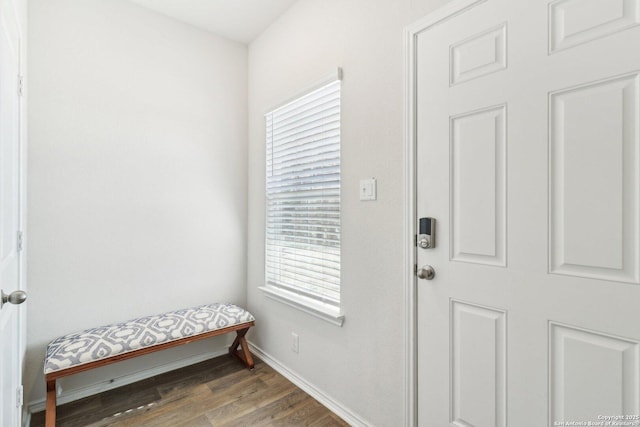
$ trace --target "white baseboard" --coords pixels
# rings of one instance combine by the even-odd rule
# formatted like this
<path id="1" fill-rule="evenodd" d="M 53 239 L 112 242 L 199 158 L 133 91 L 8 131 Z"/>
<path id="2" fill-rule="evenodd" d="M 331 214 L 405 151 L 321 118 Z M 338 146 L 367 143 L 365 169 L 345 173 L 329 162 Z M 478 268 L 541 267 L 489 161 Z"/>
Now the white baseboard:
<path id="1" fill-rule="evenodd" d="M 371 425 L 361 417 L 307 381 L 295 372 L 289 369 L 279 361 L 251 342 L 249 342 L 250 349 L 255 355 L 275 370 L 330 410 L 340 417 L 346 422 L 353 426 L 363 427 L 367 427 Z"/>
<path id="2" fill-rule="evenodd" d="M 149 378 L 158 375 L 211 359 L 228 353 L 227 347 L 210 352 L 199 354 L 162 365 L 157 365 L 150 368 L 139 371 L 133 374 L 123 376 L 88 385 L 88 386 L 71 390 L 65 393 L 57 398 L 57 405 L 61 405 L 67 403 L 123 386 Z M 44 411 L 46 406 L 46 399 L 39 399 L 28 403 L 28 413 L 26 417 L 25 423 L 30 420 L 32 413 Z"/>

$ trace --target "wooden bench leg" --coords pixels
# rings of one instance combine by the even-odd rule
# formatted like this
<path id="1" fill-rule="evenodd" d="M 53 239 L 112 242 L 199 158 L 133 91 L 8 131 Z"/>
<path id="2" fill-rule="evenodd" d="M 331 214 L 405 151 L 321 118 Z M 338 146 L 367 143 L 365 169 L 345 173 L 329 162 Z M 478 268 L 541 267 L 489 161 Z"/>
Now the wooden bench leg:
<path id="1" fill-rule="evenodd" d="M 254 364 L 252 356 L 249 350 L 247 342 L 245 336 L 249 329 L 250 328 L 247 328 L 236 331 L 237 335 L 233 343 L 229 349 L 230 354 L 231 354 L 238 358 L 250 369 L 254 369 Z M 242 350 L 237 350 L 239 346 Z"/>
<path id="2" fill-rule="evenodd" d="M 46 404 L 46 416 L 45 427 L 55 427 L 56 415 L 56 380 L 47 380 L 46 385 L 47 389 Z"/>

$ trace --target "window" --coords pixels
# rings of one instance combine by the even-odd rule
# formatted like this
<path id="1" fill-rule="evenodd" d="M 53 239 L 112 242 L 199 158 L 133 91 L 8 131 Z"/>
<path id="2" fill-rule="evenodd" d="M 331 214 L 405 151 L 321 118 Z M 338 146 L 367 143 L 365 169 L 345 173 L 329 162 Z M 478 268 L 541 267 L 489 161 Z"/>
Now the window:
<path id="1" fill-rule="evenodd" d="M 263 290 L 270 296 L 336 323 L 343 324 L 340 313 L 340 97 L 341 83 L 339 79 L 330 82 L 266 114 L 266 263 L 265 267 L 266 285 Z"/>

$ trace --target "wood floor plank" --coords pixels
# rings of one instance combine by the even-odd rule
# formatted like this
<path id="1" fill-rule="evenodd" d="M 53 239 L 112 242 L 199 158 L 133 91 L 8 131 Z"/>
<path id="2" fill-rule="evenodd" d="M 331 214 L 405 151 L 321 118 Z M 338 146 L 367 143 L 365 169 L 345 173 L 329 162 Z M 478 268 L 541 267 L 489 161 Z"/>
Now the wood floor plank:
<path id="1" fill-rule="evenodd" d="M 336 427 L 347 426 L 349 425 L 333 413 L 329 413 L 316 420 L 312 421 L 309 427 Z"/>
<path id="2" fill-rule="evenodd" d="M 255 426 L 294 426 L 307 427 L 316 419 L 327 413 L 324 407 L 314 400 L 305 399 L 276 414 L 274 414 L 268 422 L 261 422 Z"/>
<path id="3" fill-rule="evenodd" d="M 263 382 L 259 381 L 237 384 L 240 389 L 232 391 L 229 395 L 223 394 L 216 396 L 206 393 L 195 395 L 191 394 L 188 401 L 172 402 L 145 415 L 130 418 L 126 421 L 131 425 L 143 425 L 172 426 L 185 421 L 186 414 L 194 414 L 201 413 L 203 409 L 217 406 L 221 402 L 229 402 L 243 400 L 252 396 L 260 391 L 267 392 L 269 387 Z M 214 425 L 223 425 L 217 420 L 207 417 Z M 236 422 L 231 418 L 232 423 Z"/>
<path id="4" fill-rule="evenodd" d="M 278 418 L 274 425 L 307 427 L 311 425 L 313 421 L 323 416 L 326 412 L 326 408 L 315 401 L 307 401 L 289 413 L 288 415 Z"/>
<path id="5" fill-rule="evenodd" d="M 58 407 L 58 427 L 104 427 L 133 426 L 156 427 L 190 427 L 275 425 L 327 427 L 348 425 L 327 409 L 259 359 L 255 359 L 256 367 L 250 372 L 234 358 L 227 355 L 170 372 Z M 36 427 L 44 426 L 44 412 L 32 415 L 31 426 Z"/>
<path id="6" fill-rule="evenodd" d="M 191 386 L 210 381 L 215 381 L 229 374 L 236 373 L 246 373 L 251 372 L 246 369 L 238 370 L 238 361 L 230 357 L 225 356 L 223 362 L 218 364 L 206 363 L 198 364 L 197 369 L 186 371 L 185 375 L 175 374 L 159 385 L 157 389 L 161 396 L 166 397 L 167 395 L 179 393 L 183 390 L 188 390 Z"/>
<path id="7" fill-rule="evenodd" d="M 200 415 L 200 416 L 194 419 L 193 419 L 181 424 L 178 424 L 174 427 L 212 427 L 214 424 L 211 423 L 205 415 Z"/>
<path id="8" fill-rule="evenodd" d="M 273 402 L 247 415 L 238 418 L 232 421 L 234 422 L 225 425 L 244 426 L 268 425 L 285 413 L 291 410 L 291 408 L 299 404 L 309 397 L 301 390 L 295 388 L 292 392 Z"/>
<path id="9" fill-rule="evenodd" d="M 216 425 L 218 425 L 232 422 L 238 418 L 249 414 L 285 396 L 295 390 L 295 386 L 287 382 L 280 381 L 276 376 L 274 380 L 264 382 L 269 386 L 252 395 L 217 407 L 211 410 L 206 413 L 207 418 Z"/>

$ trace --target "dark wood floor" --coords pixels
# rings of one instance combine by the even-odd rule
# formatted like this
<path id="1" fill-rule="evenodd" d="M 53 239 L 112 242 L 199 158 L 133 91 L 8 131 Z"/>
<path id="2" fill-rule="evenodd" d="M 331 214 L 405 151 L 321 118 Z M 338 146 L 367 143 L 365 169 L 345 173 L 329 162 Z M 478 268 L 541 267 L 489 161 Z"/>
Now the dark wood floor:
<path id="1" fill-rule="evenodd" d="M 250 372 L 235 359 L 228 356 L 223 356 L 93 396 L 58 407 L 57 426 L 167 426 L 176 427 L 227 426 L 348 426 L 345 422 L 257 358 L 255 370 Z M 32 415 L 31 426 L 44 426 L 44 413 L 41 412 Z"/>

